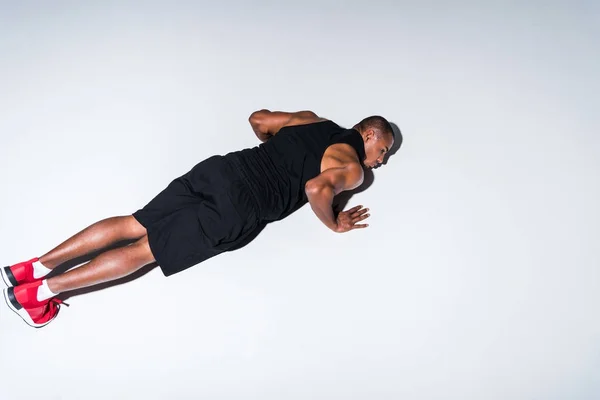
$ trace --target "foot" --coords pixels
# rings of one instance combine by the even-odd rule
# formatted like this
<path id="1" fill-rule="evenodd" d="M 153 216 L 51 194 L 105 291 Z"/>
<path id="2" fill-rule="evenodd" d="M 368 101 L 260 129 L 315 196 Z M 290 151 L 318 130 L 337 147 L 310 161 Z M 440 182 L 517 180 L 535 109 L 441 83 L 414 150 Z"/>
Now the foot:
<path id="1" fill-rule="evenodd" d="M 4 267 L 0 269 L 0 274 L 6 285 L 10 287 L 32 282 L 37 280 L 34 276 L 34 272 L 33 263 L 40 260 L 37 257 L 28 261 L 23 262 L 10 266 Z"/>
<path id="2" fill-rule="evenodd" d="M 62 301 L 56 298 L 52 298 L 40 301 L 37 300 L 38 288 L 42 285 L 42 280 L 13 287 L 9 287 L 3 290 L 5 300 L 9 308 L 16 313 L 29 325 L 37 328 L 45 326 L 53 320 L 58 314 Z"/>

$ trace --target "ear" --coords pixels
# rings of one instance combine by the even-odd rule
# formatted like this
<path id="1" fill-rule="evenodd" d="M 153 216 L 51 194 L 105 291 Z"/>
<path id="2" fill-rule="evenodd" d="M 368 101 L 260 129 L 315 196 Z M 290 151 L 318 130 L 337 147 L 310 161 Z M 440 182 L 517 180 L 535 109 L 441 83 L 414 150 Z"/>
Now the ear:
<path id="1" fill-rule="evenodd" d="M 367 140 L 375 139 L 375 133 L 373 129 L 368 129 L 366 133 L 366 136 Z"/>

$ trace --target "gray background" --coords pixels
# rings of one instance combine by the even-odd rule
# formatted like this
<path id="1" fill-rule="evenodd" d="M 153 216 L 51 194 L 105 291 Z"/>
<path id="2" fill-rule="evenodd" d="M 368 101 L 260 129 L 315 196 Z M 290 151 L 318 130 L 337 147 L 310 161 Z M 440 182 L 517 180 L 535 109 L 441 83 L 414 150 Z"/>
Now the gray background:
<path id="1" fill-rule="evenodd" d="M 134 212 L 172 180 L 206 157 L 258 144 L 246 120 L 255 109 L 296 110 L 309 109 L 348 127 L 367 115 L 382 114 L 400 126 L 405 144 L 376 174 L 372 188 L 353 197 L 348 206 L 362 204 L 373 210 L 369 229 L 341 235 L 328 231 L 306 206 L 283 222 L 271 225 L 247 248 L 220 256 L 166 280 L 157 268 L 131 282 L 71 298 L 55 322 L 38 331 L 28 327 L 2 303 L 0 307 L 0 399 L 52 399 L 596 399 L 600 394 L 599 159 L 600 22 L 598 2 L 385 2 L 195 2 L 2 2 L 0 10 L 0 238 L 2 263 L 12 264 L 41 254 L 98 219 Z"/>

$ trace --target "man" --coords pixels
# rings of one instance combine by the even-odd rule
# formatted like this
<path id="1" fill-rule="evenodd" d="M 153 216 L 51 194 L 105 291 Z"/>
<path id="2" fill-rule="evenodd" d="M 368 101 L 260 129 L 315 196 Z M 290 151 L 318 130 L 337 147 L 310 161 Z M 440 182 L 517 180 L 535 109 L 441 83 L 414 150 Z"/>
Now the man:
<path id="1" fill-rule="evenodd" d="M 358 206 L 335 215 L 331 205 L 335 196 L 343 191 L 355 189 L 363 183 L 364 167 L 371 168 L 380 165 L 394 142 L 394 133 L 388 121 L 379 116 L 367 117 L 351 129 L 346 129 L 309 111 L 289 113 L 258 110 L 250 116 L 249 121 L 256 135 L 262 143 L 258 146 L 206 159 L 172 182 L 143 208 L 130 215 L 109 218 L 93 224 L 42 256 L 1 269 L 0 273 L 8 287 L 3 291 L 7 305 L 33 327 L 43 327 L 57 316 L 61 302 L 56 296 L 60 293 L 114 280 L 126 276 L 156 261 L 166 276 L 175 274 L 240 244 L 263 224 L 284 218 L 307 201 L 318 218 L 331 230 L 341 233 L 368 226 L 360 222 L 369 216 L 368 209 Z M 113 249 L 102 253 L 83 266 L 46 279 L 46 275 L 59 265 L 123 241 L 135 241 L 130 245 Z"/>

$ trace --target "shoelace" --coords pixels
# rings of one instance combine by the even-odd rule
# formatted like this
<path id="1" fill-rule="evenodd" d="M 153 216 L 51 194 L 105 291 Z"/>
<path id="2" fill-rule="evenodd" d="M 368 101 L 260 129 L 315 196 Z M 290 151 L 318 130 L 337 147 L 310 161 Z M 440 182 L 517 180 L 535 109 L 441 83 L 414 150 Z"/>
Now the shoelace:
<path id="1" fill-rule="evenodd" d="M 64 302 L 63 300 L 56 298 L 51 298 L 48 304 L 48 305 L 52 308 L 60 309 L 60 306 L 64 304 L 65 306 L 69 307 L 69 304 Z"/>
<path id="2" fill-rule="evenodd" d="M 53 302 L 58 306 L 62 305 L 63 304 L 68 307 L 69 307 L 69 304 L 64 302 L 63 300 L 57 298 L 53 298 L 52 300 L 51 298 L 51 302 Z"/>

